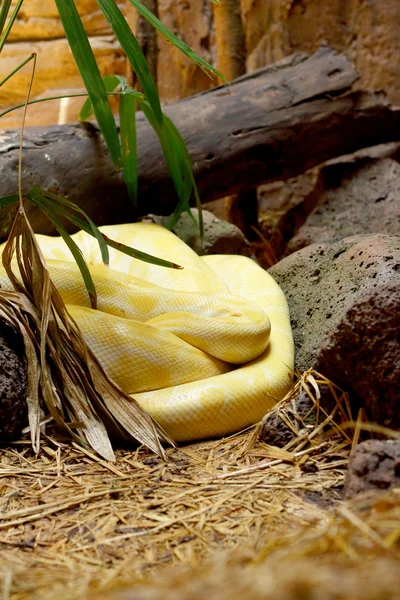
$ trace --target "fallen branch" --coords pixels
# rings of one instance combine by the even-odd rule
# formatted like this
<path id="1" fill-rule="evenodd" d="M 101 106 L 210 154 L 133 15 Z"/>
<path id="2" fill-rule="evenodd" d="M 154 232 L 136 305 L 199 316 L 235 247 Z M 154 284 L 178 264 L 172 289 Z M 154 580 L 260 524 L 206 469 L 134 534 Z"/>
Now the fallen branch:
<path id="1" fill-rule="evenodd" d="M 239 78 L 230 86 L 223 86 L 166 107 L 165 111 L 179 128 L 188 146 L 201 196 L 203 202 L 250 189 L 262 183 L 293 177 L 329 159 L 380 143 L 400 140 L 400 110 L 390 106 L 382 94 L 350 90 L 358 76 L 354 67 L 346 57 L 325 47 L 312 56 L 297 54 L 278 63 Z M 138 119 L 139 173 L 139 208 L 136 214 L 128 200 L 121 175 L 115 172 L 96 125 L 89 123 L 27 129 L 24 144 L 23 182 L 25 190 L 37 185 L 66 195 L 85 209 L 98 225 L 130 220 L 139 215 L 148 213 L 169 214 L 177 202 L 157 138 L 141 113 Z M 9 130 L 0 136 L 1 196 L 15 193 L 18 155 L 18 130 Z M 50 233 L 53 227 L 38 210 L 32 207 L 28 213 L 36 231 Z M 0 236 L 5 236 L 11 218 L 0 218 Z"/>

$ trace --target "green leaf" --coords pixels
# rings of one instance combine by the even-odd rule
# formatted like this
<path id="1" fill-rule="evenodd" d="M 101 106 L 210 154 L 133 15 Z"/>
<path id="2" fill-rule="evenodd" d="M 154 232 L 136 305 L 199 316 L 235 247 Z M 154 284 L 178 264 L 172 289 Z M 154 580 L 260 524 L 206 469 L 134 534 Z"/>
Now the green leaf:
<path id="1" fill-rule="evenodd" d="M 28 105 L 40 103 L 64 98 L 86 97 L 89 95 L 86 93 L 78 93 L 76 94 L 66 94 L 54 96 L 31 100 L 27 103 Z M 21 104 L 10 107 L 0 113 L 0 118 L 5 115 L 9 113 L 24 107 L 26 103 L 21 103 Z M 32 59 L 34 55 L 31 55 L 29 58 L 18 66 L 13 73 L 9 74 L 1 83 L 0 81 L 0 87 L 7 80 L 17 71 L 28 62 Z M 142 93 L 134 91 L 129 92 L 134 95 L 139 100 L 143 100 L 144 96 Z M 120 95 L 120 92 L 111 92 L 107 95 Z"/>
<path id="2" fill-rule="evenodd" d="M 18 201 L 19 199 L 18 193 L 14 195 L 10 195 L 5 197 L 0 198 L 0 208 L 3 208 Z"/>
<path id="3" fill-rule="evenodd" d="M 123 169 L 124 180 L 128 191 L 129 196 L 135 206 L 137 205 L 138 182 L 137 161 L 137 147 L 136 124 L 136 99 L 132 94 L 126 93 L 121 95 L 119 111 L 120 117 L 120 133 L 122 145 Z"/>
<path id="4" fill-rule="evenodd" d="M 110 239 L 99 231 L 95 225 L 92 226 L 86 221 L 77 217 L 73 211 L 80 212 L 88 219 L 87 215 L 75 204 L 61 198 L 39 188 L 35 188 L 26 194 L 30 199 L 44 211 L 55 211 L 63 216 L 78 227 L 87 233 L 98 239 L 101 235 L 102 242 L 132 257 L 148 263 L 168 268 L 182 269 L 179 265 L 153 256 Z M 54 202 L 49 205 L 49 200 L 45 198 L 47 194 L 60 202 Z M 62 201 L 66 206 L 59 206 Z"/>
<path id="5" fill-rule="evenodd" d="M 0 34 L 1 36 L 6 21 L 11 4 L 11 0 L 3 0 L 0 4 Z"/>
<path id="6" fill-rule="evenodd" d="M 0 28 L 0 35 L 1 33 L 0 42 L 0 53 L 2 51 L 9 34 L 14 23 L 18 15 L 18 13 L 22 5 L 23 0 L 18 0 L 16 5 L 11 16 L 7 25 L 3 31 L 4 24 L 8 14 L 9 8 L 8 2 L 9 1 L 5 0 L 5 4 L 1 8 L 0 18 L 5 20 Z M 4 13 L 2 12 L 4 7 Z"/>
<path id="7" fill-rule="evenodd" d="M 22 62 L 15 68 L 1 81 L 0 82 L 0 87 L 2 87 L 9 79 L 13 77 L 13 75 L 21 69 L 36 56 L 35 54 L 31 54 L 29 57 Z M 24 103 L 19 107 L 24 107 L 26 103 Z M 5 113 L 0 113 L 0 118 L 3 114 Z"/>
<path id="8" fill-rule="evenodd" d="M 139 44 L 114 0 L 96 0 L 108 21 L 113 32 L 117 38 L 123 49 L 142 86 L 144 93 L 152 109 L 157 122 L 161 125 L 163 120 L 163 116 L 156 86 L 151 76 L 145 57 Z"/>
<path id="9" fill-rule="evenodd" d="M 121 165 L 121 151 L 117 129 L 108 99 L 107 93 L 97 64 L 77 9 L 73 0 L 55 0 L 62 23 L 73 55 L 79 71 L 91 100 L 95 116 L 108 148 L 112 159 L 118 169 Z"/>
<path id="10" fill-rule="evenodd" d="M 115 249 L 120 251 L 132 257 L 143 261 L 152 264 L 165 267 L 177 269 L 181 269 L 184 268 L 175 263 L 158 258 L 120 243 L 110 239 L 108 236 L 104 235 L 104 238 L 107 244 Z"/>
<path id="11" fill-rule="evenodd" d="M 147 21 L 172 44 L 177 48 L 192 61 L 202 68 L 207 74 L 211 73 L 225 82 L 226 82 L 225 78 L 210 64 L 197 54 L 186 44 L 175 35 L 146 7 L 138 0 L 128 0 Z"/>
<path id="12" fill-rule="evenodd" d="M 192 165 L 192 161 L 185 143 L 179 131 L 170 118 L 164 115 L 165 125 L 170 131 L 170 135 L 176 137 L 176 142 L 180 150 L 181 155 L 181 159 L 184 165 L 184 172 L 187 179 L 190 183 L 190 188 L 194 194 L 198 211 L 199 219 L 198 226 L 199 224 L 200 236 L 201 240 L 203 240 L 204 234 L 204 225 L 201 201 L 197 185 L 193 174 Z M 172 230 L 180 216 L 181 212 L 186 209 L 192 215 L 188 202 L 186 206 L 183 202 L 178 204 L 167 227 Z"/>
<path id="13" fill-rule="evenodd" d="M 182 212 L 186 210 L 190 215 L 190 199 L 193 191 L 199 208 L 199 218 L 200 234 L 203 238 L 203 223 L 200 200 L 197 187 L 193 176 L 191 159 L 184 141 L 178 130 L 169 118 L 164 114 L 163 124 L 160 126 L 157 122 L 150 106 L 146 101 L 139 102 L 140 106 L 149 122 L 155 131 L 159 138 L 167 164 L 169 172 L 178 196 L 178 204 L 168 224 L 168 228 L 172 229 L 178 220 Z"/>
<path id="14" fill-rule="evenodd" d="M 184 198 L 186 197 L 183 177 L 181 169 L 180 160 L 175 141 L 168 133 L 168 128 L 165 127 L 164 123 L 160 125 L 157 121 L 153 112 L 152 108 L 148 102 L 144 101 L 139 103 L 141 108 L 147 119 L 159 138 L 167 164 L 172 181 L 177 192 L 178 197 L 181 202 L 185 202 Z"/>
<path id="15" fill-rule="evenodd" d="M 107 93 L 111 93 L 121 84 L 120 77 L 113 75 L 106 75 L 103 79 L 104 86 Z M 82 121 L 88 120 L 93 114 L 93 105 L 89 96 L 83 105 L 79 114 L 79 119 Z M 127 79 L 123 78 L 125 81 Z"/>
<path id="16" fill-rule="evenodd" d="M 87 214 L 77 205 L 51 192 L 40 189 L 42 188 L 35 187 L 30 190 L 27 195 L 33 202 L 37 199 L 50 202 L 49 209 L 55 208 L 61 214 L 70 221 L 70 211 L 74 211 L 83 216 L 91 230 L 93 236 L 97 239 L 104 264 L 109 265 L 109 256 L 108 247 L 104 240 L 104 238 L 102 234 Z M 79 225 L 80 228 L 83 228 Z"/>
<path id="17" fill-rule="evenodd" d="M 31 199 L 47 216 L 51 220 L 58 232 L 64 240 L 71 252 L 75 261 L 77 264 L 82 276 L 86 289 L 87 289 L 91 305 L 94 310 L 97 306 L 97 295 L 94 283 L 84 257 L 80 249 L 62 224 L 43 201 L 37 196 L 33 195 Z"/>

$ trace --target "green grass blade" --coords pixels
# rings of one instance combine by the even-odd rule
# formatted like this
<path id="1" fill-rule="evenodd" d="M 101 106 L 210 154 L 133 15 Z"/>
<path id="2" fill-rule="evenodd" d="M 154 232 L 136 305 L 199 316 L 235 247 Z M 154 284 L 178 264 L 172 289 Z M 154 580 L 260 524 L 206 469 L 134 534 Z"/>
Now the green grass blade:
<path id="1" fill-rule="evenodd" d="M 163 116 L 156 86 L 151 76 L 145 57 L 139 44 L 114 0 L 96 0 L 102 10 L 112 29 L 123 49 L 140 82 L 145 95 L 152 108 L 157 122 L 161 125 L 163 120 Z"/>
<path id="2" fill-rule="evenodd" d="M 180 269 L 184 268 L 175 263 L 158 258 L 120 243 L 110 239 L 108 236 L 104 235 L 104 239 L 109 246 L 126 254 L 132 257 L 143 261 L 152 264 L 164 267 L 172 268 L 176 269 Z"/>
<path id="3" fill-rule="evenodd" d="M 27 103 L 28 105 L 66 98 L 70 98 L 81 97 L 83 98 L 89 95 L 86 93 L 79 93 L 75 94 L 66 94 L 48 97 L 31 100 Z M 17 105 L 10 107 L 0 113 L 0 118 L 11 112 L 25 107 L 25 102 Z M 144 96 L 142 93 L 134 91 L 136 92 L 132 92 L 138 100 L 143 100 Z M 120 96 L 121 92 L 111 92 L 107 95 Z M 31 55 L 26 62 L 32 59 L 34 55 Z M 21 65 L 14 71 L 16 72 L 23 65 Z M 5 82 L 5 79 L 0 85 L 1 88 L 1 84 Z M 6 79 L 10 79 L 8 75 Z"/>
<path id="4" fill-rule="evenodd" d="M 20 199 L 19 198 L 18 194 L 14 194 L 16 195 L 11 195 L 4 197 L 0 198 L 0 208 L 3 208 L 16 202 Z"/>
<path id="5" fill-rule="evenodd" d="M 55 211 L 59 214 L 61 214 L 71 222 L 90 235 L 99 239 L 97 235 L 101 236 L 102 241 L 108 246 L 118 250 L 132 257 L 148 263 L 168 268 L 182 269 L 183 268 L 174 263 L 158 258 L 115 241 L 100 232 L 95 225 L 91 226 L 88 222 L 75 215 L 77 211 L 84 215 L 86 219 L 89 219 L 85 213 L 75 204 L 44 191 L 34 187 L 34 195 L 31 199 L 32 189 L 27 195 L 35 204 L 39 205 L 39 203 L 43 204 L 47 211 Z M 49 200 L 44 197 L 44 193 L 62 202 L 65 204 L 61 209 L 60 202 L 53 201 L 53 204 L 48 204 Z"/>
<path id="6" fill-rule="evenodd" d="M 172 181 L 177 192 L 178 198 L 182 201 L 184 194 L 184 183 L 179 161 L 179 157 L 176 152 L 175 142 L 168 134 L 168 130 L 165 128 L 164 123 L 160 125 L 157 121 L 150 105 L 150 104 L 145 101 L 143 102 L 139 102 L 141 108 L 147 119 L 159 138 Z"/>
<path id="7" fill-rule="evenodd" d="M 0 4 L 0 35 L 2 34 L 11 4 L 11 0 L 3 0 Z"/>
<path id="8" fill-rule="evenodd" d="M 137 205 L 138 183 L 137 158 L 136 114 L 136 98 L 131 94 L 127 93 L 122 95 L 121 94 L 119 111 L 120 117 L 120 132 L 122 148 L 123 166 L 123 173 L 125 184 L 126 184 L 129 196 L 135 206 Z"/>
<path id="9" fill-rule="evenodd" d="M 62 224 L 49 208 L 47 204 L 41 200 L 36 196 L 32 196 L 31 200 L 41 209 L 52 222 L 60 235 L 64 240 L 70 251 L 81 273 L 85 286 L 87 290 L 91 305 L 94 310 L 97 306 L 97 295 L 94 283 L 84 257 L 81 251 L 70 235 Z"/>
<path id="10" fill-rule="evenodd" d="M 199 218 L 200 234 L 203 238 L 203 222 L 201 210 L 201 204 L 197 188 L 192 171 L 192 162 L 185 143 L 177 128 L 165 114 L 162 126 L 157 123 L 150 107 L 146 101 L 140 102 L 139 103 L 146 117 L 158 136 L 160 141 L 170 174 L 172 180 L 178 196 L 178 203 L 169 223 L 168 228 L 172 229 L 175 225 L 183 211 L 187 211 L 191 215 L 190 206 L 190 199 L 193 192 L 199 209 Z"/>
<path id="11" fill-rule="evenodd" d="M 115 75 L 106 75 L 103 79 L 104 86 L 107 94 L 113 92 L 121 83 L 121 79 L 124 79 L 126 83 L 126 79 Z M 79 114 L 79 119 L 82 121 L 88 120 L 92 116 L 94 112 L 92 102 L 89 96 L 83 105 Z"/>
<path id="12" fill-rule="evenodd" d="M 27 63 L 34 59 L 35 55 L 36 54 L 31 54 L 30 56 L 21 63 L 14 69 L 1 81 L 0 82 L 0 87 L 2 87 L 8 80 L 12 78 L 14 74 L 24 67 Z M 21 105 L 21 107 L 25 107 L 25 103 Z M 1 113 L 0 116 L 2 116 Z"/>
<path id="13" fill-rule="evenodd" d="M 147 21 L 172 44 L 177 48 L 192 61 L 202 68 L 208 75 L 212 74 L 226 82 L 225 78 L 210 64 L 197 54 L 186 44 L 175 35 L 146 7 L 138 0 L 128 0 Z"/>
<path id="14" fill-rule="evenodd" d="M 0 42 L 0 53 L 2 51 L 9 34 L 14 23 L 18 15 L 18 14 L 23 2 L 23 0 L 18 0 L 18 1 L 15 7 L 7 25 L 4 30 L 5 31 L 1 33 Z M 7 13 L 5 17 L 6 18 L 7 18 L 8 10 L 7 8 Z M 0 28 L 0 32 L 2 31 Z"/>
<path id="15" fill-rule="evenodd" d="M 34 202 L 37 199 L 43 202 L 47 203 L 49 209 L 56 209 L 57 212 L 69 220 L 71 220 L 71 214 L 77 213 L 83 216 L 87 224 L 91 230 L 93 236 L 97 239 L 104 264 L 109 265 L 109 256 L 108 247 L 104 240 L 104 237 L 91 219 L 79 206 L 51 192 L 35 187 L 30 190 L 27 195 L 30 200 Z M 80 224 L 78 226 L 82 228 Z"/>
<path id="16" fill-rule="evenodd" d="M 88 38 L 73 0 L 55 0 L 62 23 L 73 55 L 79 71 L 89 95 L 97 121 L 114 163 L 118 169 L 121 165 L 122 157 L 118 134 L 116 126 L 102 78 L 92 50 L 89 43 Z"/>
<path id="17" fill-rule="evenodd" d="M 190 188 L 194 194 L 199 217 L 199 228 L 201 241 L 203 240 L 204 234 L 204 225 L 201 201 L 197 185 L 193 174 L 192 165 L 192 161 L 186 145 L 179 131 L 169 117 L 164 115 L 165 126 L 170 129 L 170 135 L 176 138 L 176 143 L 179 148 L 184 166 L 185 171 L 184 172 L 186 177 L 189 182 Z M 179 218 L 182 211 L 186 209 L 183 204 L 181 212 L 178 213 L 179 205 L 178 205 L 173 214 L 171 220 L 168 224 L 168 228 L 172 229 Z"/>

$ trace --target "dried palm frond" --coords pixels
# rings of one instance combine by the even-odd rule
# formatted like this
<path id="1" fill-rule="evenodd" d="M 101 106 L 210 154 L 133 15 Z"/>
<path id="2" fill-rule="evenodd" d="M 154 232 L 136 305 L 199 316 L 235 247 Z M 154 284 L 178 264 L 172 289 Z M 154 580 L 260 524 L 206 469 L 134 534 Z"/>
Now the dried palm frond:
<path id="1" fill-rule="evenodd" d="M 90 446 L 107 460 L 114 460 L 114 455 L 108 431 L 125 440 L 135 439 L 163 457 L 162 442 L 173 443 L 159 425 L 142 409 L 138 403 L 123 393 L 113 381 L 109 379 L 98 361 L 86 344 L 76 323 L 68 313 L 65 304 L 51 280 L 45 261 L 21 203 L 2 257 L 3 265 L 14 288 L 14 292 L 0 291 L 0 316 L 22 335 L 28 364 L 28 388 L 27 401 L 30 432 L 33 449 L 38 452 L 40 444 L 41 409 L 45 411 L 74 438 L 82 444 Z"/>

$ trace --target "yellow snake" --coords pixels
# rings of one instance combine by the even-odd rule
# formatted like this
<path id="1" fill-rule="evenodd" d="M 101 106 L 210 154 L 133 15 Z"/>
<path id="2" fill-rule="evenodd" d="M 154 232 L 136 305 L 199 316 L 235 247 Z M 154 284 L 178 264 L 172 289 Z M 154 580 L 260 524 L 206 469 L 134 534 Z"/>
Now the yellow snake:
<path id="1" fill-rule="evenodd" d="M 174 270 L 142 262 L 110 248 L 110 267 L 103 266 L 97 240 L 82 231 L 72 236 L 87 260 L 98 293 L 98 310 L 92 310 L 79 270 L 62 238 L 37 236 L 54 282 L 82 332 L 86 341 L 112 379 L 128 394 L 135 398 L 160 424 L 175 441 L 186 441 L 229 434 L 240 430 L 260 420 L 267 411 L 286 394 L 291 385 L 294 357 L 294 349 L 288 309 L 284 294 L 274 280 L 251 259 L 241 256 L 219 255 L 200 257 L 172 233 L 155 224 L 137 223 L 99 228 L 108 237 L 137 249 L 181 265 L 183 270 Z M 0 286 L 10 289 L 10 283 L 0 267 Z"/>

